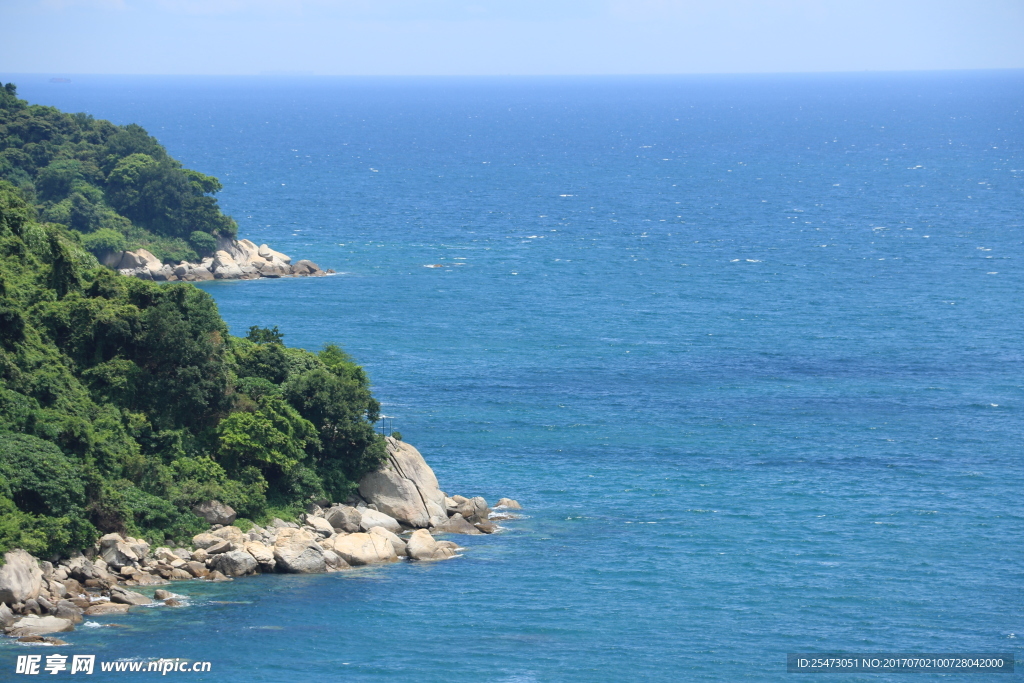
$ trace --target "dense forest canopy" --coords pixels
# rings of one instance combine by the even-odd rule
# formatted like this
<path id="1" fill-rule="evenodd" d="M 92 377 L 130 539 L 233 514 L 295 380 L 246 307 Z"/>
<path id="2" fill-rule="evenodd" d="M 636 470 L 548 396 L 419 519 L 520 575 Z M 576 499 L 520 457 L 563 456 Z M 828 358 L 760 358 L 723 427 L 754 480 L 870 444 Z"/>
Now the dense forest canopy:
<path id="1" fill-rule="evenodd" d="M 0 552 L 16 546 L 45 557 L 83 548 L 107 531 L 130 533 L 158 543 L 181 542 L 206 526 L 190 509 L 213 497 L 236 508 L 240 517 L 260 521 L 271 515 L 293 514 L 312 499 L 344 500 L 362 475 L 385 459 L 384 440 L 372 429 L 380 411 L 363 370 L 335 345 L 316 353 L 284 346 L 281 331 L 253 328 L 245 338 L 231 336 L 210 295 L 187 283 L 160 284 L 120 275 L 101 266 L 87 248 L 91 237 L 108 230 L 127 240 L 158 234 L 168 245 L 197 227 L 206 235 L 235 229 L 206 194 L 219 188 L 214 179 L 180 168 L 146 132 L 19 102 L 8 85 L 0 103 L 0 229 Z"/>
<path id="2" fill-rule="evenodd" d="M 217 236 L 234 237 L 238 229 L 234 221 L 221 213 L 216 200 L 211 195 L 223 188 L 217 179 L 180 166 L 153 137 L 138 125 L 118 126 L 83 113 L 68 114 L 51 107 L 30 104 L 17 98 L 14 84 L 9 83 L 0 88 L 0 178 L 15 185 L 43 222 L 59 224 L 80 235 L 81 245 L 96 254 L 145 247 L 164 261 L 196 260 L 198 256 L 210 255 L 215 248 Z"/>

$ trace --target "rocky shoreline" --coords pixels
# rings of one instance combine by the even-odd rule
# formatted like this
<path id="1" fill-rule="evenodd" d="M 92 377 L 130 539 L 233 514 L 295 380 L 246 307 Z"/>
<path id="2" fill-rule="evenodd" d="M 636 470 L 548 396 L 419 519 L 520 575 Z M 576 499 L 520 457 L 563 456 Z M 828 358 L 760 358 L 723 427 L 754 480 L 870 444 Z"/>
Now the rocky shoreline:
<path id="1" fill-rule="evenodd" d="M 266 278 L 321 276 L 334 273 L 333 269 L 324 271 L 314 262 L 307 260 L 299 260 L 293 264 L 290 256 L 274 250 L 264 244 L 258 246 L 246 239 L 238 240 L 219 238 L 215 255 L 194 263 L 183 261 L 176 265 L 166 264 L 144 248 L 133 251 L 109 252 L 100 256 L 101 263 L 127 276 L 156 281 L 179 281 L 196 282 L 214 280 L 244 280 Z"/>
<path id="2" fill-rule="evenodd" d="M 434 539 L 436 534 L 489 534 L 500 530 L 499 521 L 517 518 L 507 510 L 522 509 L 516 501 L 504 497 L 494 505 L 503 512 L 493 512 L 482 497 L 449 496 L 440 490 L 433 472 L 416 448 L 387 436 L 388 459 L 380 469 L 365 476 L 359 484 L 358 494 L 343 503 L 312 502 L 297 523 L 275 519 L 265 527 L 253 526 L 246 531 L 235 525 L 235 511 L 217 501 L 206 501 L 192 510 L 211 524 L 209 530 L 193 537 L 191 548 L 150 547 L 146 541 L 113 533 L 107 534 L 85 552 L 53 563 L 39 560 L 22 550 L 9 551 L 0 570 L 0 629 L 22 642 L 55 645 L 66 644 L 50 634 L 70 631 L 87 616 L 122 614 L 135 607 L 161 602 L 170 607 L 182 607 L 185 596 L 157 588 L 151 598 L 131 588 L 166 585 L 171 582 L 195 580 L 222 581 L 262 573 L 316 573 L 344 571 L 352 567 L 407 561 L 438 561 L 458 557 L 461 549 L 454 541 Z"/>

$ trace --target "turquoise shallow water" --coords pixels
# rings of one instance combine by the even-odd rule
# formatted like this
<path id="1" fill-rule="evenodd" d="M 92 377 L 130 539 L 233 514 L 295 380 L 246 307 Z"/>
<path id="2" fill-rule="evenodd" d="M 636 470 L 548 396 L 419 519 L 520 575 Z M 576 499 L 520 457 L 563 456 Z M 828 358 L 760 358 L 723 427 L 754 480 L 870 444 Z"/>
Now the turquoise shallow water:
<path id="1" fill-rule="evenodd" d="M 467 538 L 464 558 L 432 566 L 401 565 L 344 575 L 257 578 L 216 586 L 186 584 L 196 606 L 117 618 L 128 629 L 78 629 L 65 650 L 109 658 L 175 656 L 214 661 L 214 673 L 194 680 L 511 681 L 773 681 L 784 677 L 786 651 L 1016 652 L 1024 634 L 1022 314 L 1024 281 L 1020 265 L 1024 200 L 1024 73 L 628 79 L 331 80 L 75 78 L 65 86 L 37 77 L 17 78 L 23 98 L 148 128 L 185 164 L 222 178 L 221 204 L 239 221 L 242 235 L 340 272 L 331 278 L 208 284 L 232 330 L 277 324 L 295 346 L 339 343 L 367 368 L 394 426 L 426 455 L 448 493 L 518 498 L 528 515 L 499 536 Z M 896 675 L 848 675 L 830 680 L 903 680 Z M 0 667 L 22 649 L 2 645 Z"/>

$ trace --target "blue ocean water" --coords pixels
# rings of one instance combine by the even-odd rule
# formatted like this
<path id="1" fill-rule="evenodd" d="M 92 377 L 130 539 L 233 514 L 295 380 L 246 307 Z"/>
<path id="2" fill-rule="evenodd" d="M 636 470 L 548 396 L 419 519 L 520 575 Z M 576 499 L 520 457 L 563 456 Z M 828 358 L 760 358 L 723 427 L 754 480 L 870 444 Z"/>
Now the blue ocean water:
<path id="1" fill-rule="evenodd" d="M 1020 663 L 1024 623 L 1022 252 L 1024 212 L 1024 72 L 576 79 L 296 79 L 75 77 L 65 85 L 35 75 L 15 78 L 28 100 L 148 128 L 185 164 L 222 179 L 221 205 L 239 221 L 241 235 L 340 272 L 329 278 L 207 284 L 234 332 L 277 324 L 293 346 L 339 343 L 366 367 L 395 428 L 424 453 L 448 493 L 518 498 L 528 516 L 497 536 L 465 538 L 466 554 L 456 561 L 308 577 L 267 576 L 221 585 L 182 585 L 195 604 L 184 610 L 154 609 L 115 619 L 128 628 L 76 630 L 64 650 L 115 658 L 181 657 L 213 661 L 213 673 L 190 680 L 291 682 L 323 679 L 354 681 L 774 681 L 784 677 L 786 652 L 1015 652 Z M 830 681 L 903 680 L 897 675 L 835 675 Z M 0 647 L 2 667 L 21 649 Z"/>

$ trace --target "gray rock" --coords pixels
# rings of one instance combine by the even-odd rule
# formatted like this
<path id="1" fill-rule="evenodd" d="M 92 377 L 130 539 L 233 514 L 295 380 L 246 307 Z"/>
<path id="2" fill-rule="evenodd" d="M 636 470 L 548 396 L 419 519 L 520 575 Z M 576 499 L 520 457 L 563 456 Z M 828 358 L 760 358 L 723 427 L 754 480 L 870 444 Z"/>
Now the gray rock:
<path id="1" fill-rule="evenodd" d="M 205 267 L 201 266 L 193 268 L 187 275 L 185 279 L 188 281 L 207 281 L 215 279 L 213 273 Z"/>
<path id="2" fill-rule="evenodd" d="M 367 531 L 375 527 L 382 527 L 393 533 L 400 533 L 402 529 L 398 521 L 392 517 L 384 513 L 367 508 L 361 515 L 360 526 L 360 530 Z"/>
<path id="3" fill-rule="evenodd" d="M 353 533 L 360 530 L 361 513 L 356 508 L 345 505 L 338 505 L 330 508 L 325 512 L 325 519 L 330 523 L 333 528 L 349 533 Z"/>
<path id="4" fill-rule="evenodd" d="M 302 529 L 283 528 L 279 530 L 274 549 L 274 556 L 277 571 L 289 573 L 321 573 L 326 571 L 326 563 L 323 552 L 323 548 L 318 544 L 312 534 Z"/>
<path id="5" fill-rule="evenodd" d="M 255 558 L 247 552 L 240 550 L 235 550 L 216 555 L 213 560 L 213 569 L 229 577 L 243 576 L 255 572 L 257 568 L 258 564 Z"/>
<path id="6" fill-rule="evenodd" d="M 419 452 L 409 444 L 386 437 L 388 459 L 380 470 L 366 474 L 359 484 L 359 493 L 368 503 L 372 503 L 380 510 L 405 525 L 416 528 L 423 528 L 442 525 L 449 519 L 445 506 L 445 496 L 439 489 L 436 477 Z"/>
<path id="7" fill-rule="evenodd" d="M 127 565 L 133 565 L 141 559 L 133 550 L 130 544 L 125 541 L 119 534 L 111 533 L 100 538 L 100 556 L 107 566 L 118 570 Z M 96 578 L 103 578 L 101 575 Z"/>
<path id="8" fill-rule="evenodd" d="M 124 589 L 118 587 L 110 590 L 110 601 L 117 604 L 136 605 L 144 605 L 151 604 L 152 600 L 142 594 Z"/>
<path id="9" fill-rule="evenodd" d="M 206 522 L 212 525 L 217 524 L 229 526 L 235 522 L 237 516 L 235 511 L 230 507 L 216 500 L 209 500 L 193 507 L 193 513 L 205 519 Z"/>
<path id="10" fill-rule="evenodd" d="M 4 629 L 10 626 L 15 622 L 16 618 L 9 606 L 4 603 L 0 603 L 0 629 Z"/>
<path id="11" fill-rule="evenodd" d="M 54 612 L 54 607 L 50 601 L 40 594 L 35 600 L 43 614 L 48 614 Z"/>
<path id="12" fill-rule="evenodd" d="M 0 569 L 0 601 L 9 605 L 23 602 L 28 599 L 37 597 L 42 587 L 42 573 L 35 559 L 25 551 L 18 549 L 5 553 L 5 563 Z"/>
<path id="13" fill-rule="evenodd" d="M 489 521 L 482 521 L 478 522 L 474 522 L 474 526 L 482 532 L 486 534 L 490 534 L 495 533 L 498 529 L 497 525 Z"/>
<path id="14" fill-rule="evenodd" d="M 25 601 L 21 611 L 24 614 L 30 614 L 41 615 L 43 611 L 36 599 L 29 599 Z"/>
<path id="15" fill-rule="evenodd" d="M 76 624 L 83 620 L 83 611 L 73 603 L 67 600 L 60 600 L 55 607 L 54 616 L 59 618 L 66 619 Z"/>
<path id="16" fill-rule="evenodd" d="M 223 540 L 219 540 L 218 542 L 204 549 L 208 556 L 213 556 L 231 551 L 235 549 L 234 545 L 231 541 Z"/>
<path id="17" fill-rule="evenodd" d="M 522 508 L 519 502 L 513 499 L 507 498 L 501 498 L 495 505 L 496 508 L 503 508 L 508 509 L 521 510 Z"/>
<path id="18" fill-rule="evenodd" d="M 443 525 L 437 527 L 437 531 L 448 533 L 471 535 L 479 535 L 483 533 L 472 524 L 463 518 L 462 514 L 456 513 Z"/>
<path id="19" fill-rule="evenodd" d="M 216 251 L 213 264 L 213 274 L 216 279 L 236 279 L 242 276 L 242 272 L 239 266 L 230 253 L 224 250 Z"/>
<path id="20" fill-rule="evenodd" d="M 315 262 L 307 260 L 301 260 L 292 265 L 292 275 L 323 275 L 324 273 Z"/>
<path id="21" fill-rule="evenodd" d="M 324 518 L 311 515 L 307 515 L 306 522 L 314 529 L 316 533 L 325 538 L 329 537 L 335 533 L 332 525 Z"/>
<path id="22" fill-rule="evenodd" d="M 327 568 L 332 571 L 337 571 L 343 569 L 349 568 L 350 565 L 338 554 L 331 550 L 324 550 L 324 557 Z"/>

